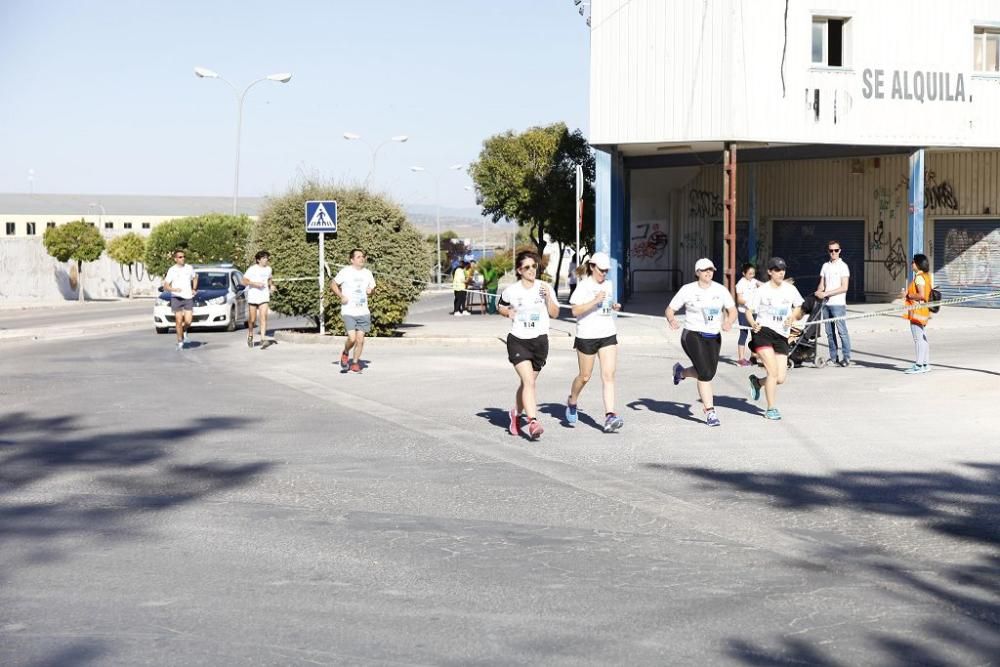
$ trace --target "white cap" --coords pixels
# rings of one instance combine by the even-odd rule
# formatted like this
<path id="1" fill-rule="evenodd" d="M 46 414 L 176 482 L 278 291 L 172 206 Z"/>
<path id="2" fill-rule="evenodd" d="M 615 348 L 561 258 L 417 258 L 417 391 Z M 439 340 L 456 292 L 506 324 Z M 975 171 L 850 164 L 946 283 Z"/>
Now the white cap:
<path id="1" fill-rule="evenodd" d="M 606 253 L 602 252 L 597 252 L 592 255 L 588 261 L 589 264 L 592 264 L 603 271 L 608 271 L 611 267 L 610 259 Z"/>
<path id="2" fill-rule="evenodd" d="M 696 273 L 697 272 L 710 268 L 714 270 L 717 269 L 711 259 L 706 258 L 702 258 L 696 261 L 695 268 Z"/>

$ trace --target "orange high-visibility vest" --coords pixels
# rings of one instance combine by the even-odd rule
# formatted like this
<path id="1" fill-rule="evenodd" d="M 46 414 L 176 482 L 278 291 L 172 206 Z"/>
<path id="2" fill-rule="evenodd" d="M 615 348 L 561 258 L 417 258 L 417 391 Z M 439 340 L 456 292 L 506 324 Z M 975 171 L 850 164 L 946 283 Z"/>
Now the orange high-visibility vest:
<path id="1" fill-rule="evenodd" d="M 925 301 L 929 301 L 932 284 L 932 280 L 930 274 L 923 272 L 918 272 L 910 283 L 907 289 L 907 293 L 921 293 Z M 903 317 L 907 319 L 912 323 L 925 327 L 930 318 L 930 310 L 926 307 L 918 307 L 903 313 Z M 924 285 L 922 291 L 916 284 L 916 277 L 924 277 Z M 920 302 L 912 301 L 906 298 L 905 303 L 908 306 Z"/>

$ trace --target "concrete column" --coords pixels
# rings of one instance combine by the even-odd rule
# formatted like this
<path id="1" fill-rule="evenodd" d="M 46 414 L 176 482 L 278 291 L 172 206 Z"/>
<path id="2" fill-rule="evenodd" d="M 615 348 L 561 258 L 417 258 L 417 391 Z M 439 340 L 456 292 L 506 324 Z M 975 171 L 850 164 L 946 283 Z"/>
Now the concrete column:
<path id="1" fill-rule="evenodd" d="M 924 196 L 925 189 L 924 172 L 925 149 L 920 149 L 909 156 L 908 217 L 908 261 L 916 254 L 924 252 L 924 225 L 925 221 L 924 210 L 925 205 Z M 907 262 L 908 274 L 912 278 L 911 262 Z"/>
<path id="2" fill-rule="evenodd" d="M 748 169 L 748 236 L 747 240 L 748 250 L 748 261 L 757 266 L 760 262 L 760 258 L 757 257 L 757 247 L 758 241 L 759 223 L 756 186 L 756 168 L 751 165 Z"/>
<path id="3" fill-rule="evenodd" d="M 625 191 L 623 175 L 624 169 L 623 157 L 613 148 L 609 151 L 595 150 L 596 167 L 595 194 L 595 234 L 596 250 L 608 253 L 611 259 L 612 268 L 609 278 L 613 281 L 615 293 L 612 298 L 621 302 L 624 273 L 625 249 Z"/>

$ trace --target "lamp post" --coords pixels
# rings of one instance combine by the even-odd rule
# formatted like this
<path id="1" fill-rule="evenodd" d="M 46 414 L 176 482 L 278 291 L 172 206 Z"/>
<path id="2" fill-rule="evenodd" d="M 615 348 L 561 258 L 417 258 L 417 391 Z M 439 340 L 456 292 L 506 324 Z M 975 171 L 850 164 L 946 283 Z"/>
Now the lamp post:
<path id="1" fill-rule="evenodd" d="M 437 266 L 436 270 L 437 282 L 439 288 L 441 284 L 441 244 L 439 186 L 439 178 L 433 171 L 429 171 L 421 166 L 410 166 L 411 172 L 420 172 L 428 174 L 434 180 L 435 188 L 436 229 L 437 247 Z M 454 164 L 447 168 L 450 170 L 460 170 L 465 166 L 462 164 Z"/>
<path id="2" fill-rule="evenodd" d="M 272 74 L 249 83 L 241 92 L 236 86 L 213 71 L 202 67 L 194 67 L 194 74 L 199 78 L 217 79 L 226 83 L 233 91 L 237 99 L 238 113 L 236 140 L 236 151 L 233 196 L 233 215 L 237 214 L 239 184 L 240 152 L 241 134 L 243 104 L 247 93 L 254 85 L 264 81 L 272 81 L 280 83 L 287 83 L 292 77 L 292 73 L 280 73 Z"/>
<path id="3" fill-rule="evenodd" d="M 382 147 L 391 142 L 404 143 L 409 139 L 408 135 L 396 135 L 382 142 L 374 147 L 360 135 L 352 132 L 345 132 L 343 135 L 344 139 L 350 141 L 359 141 L 365 145 L 369 150 L 371 154 L 371 159 L 370 168 L 364 182 L 365 189 L 368 188 L 369 182 L 375 171 L 376 165 L 377 153 Z"/>

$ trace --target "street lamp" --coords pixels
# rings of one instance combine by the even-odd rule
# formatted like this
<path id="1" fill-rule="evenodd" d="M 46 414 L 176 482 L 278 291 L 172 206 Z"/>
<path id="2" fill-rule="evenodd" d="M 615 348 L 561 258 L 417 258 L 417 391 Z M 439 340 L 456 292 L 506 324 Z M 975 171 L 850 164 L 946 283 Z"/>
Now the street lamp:
<path id="1" fill-rule="evenodd" d="M 375 171 L 377 154 L 382 147 L 391 142 L 404 143 L 409 139 L 408 135 L 396 135 L 382 142 L 373 148 L 370 143 L 363 139 L 361 135 L 351 132 L 345 132 L 343 135 L 344 139 L 350 141 L 359 141 L 365 145 L 369 150 L 371 154 L 371 159 L 370 168 L 364 182 L 364 187 L 367 189 L 369 182 Z"/>
<path id="2" fill-rule="evenodd" d="M 238 111 L 238 118 L 236 140 L 236 148 L 235 169 L 233 193 L 233 215 L 237 214 L 239 184 L 240 152 L 241 134 L 243 102 L 248 91 L 256 84 L 265 81 L 271 81 L 281 83 L 287 83 L 292 77 L 292 73 L 276 73 L 256 80 L 246 86 L 241 92 L 236 86 L 213 71 L 202 67 L 194 67 L 194 73 L 198 78 L 213 79 L 219 79 L 231 87 L 237 99 Z"/>
<path id="3" fill-rule="evenodd" d="M 437 277 L 437 283 L 440 288 L 442 280 L 441 271 L 441 243 L 440 216 L 439 179 L 433 171 L 429 171 L 421 166 L 410 166 L 411 172 L 422 172 L 431 176 L 435 184 L 436 231 L 437 245 L 437 267 L 436 271 Z M 460 170 L 464 168 L 464 164 L 454 164 L 448 167 L 449 170 Z"/>

